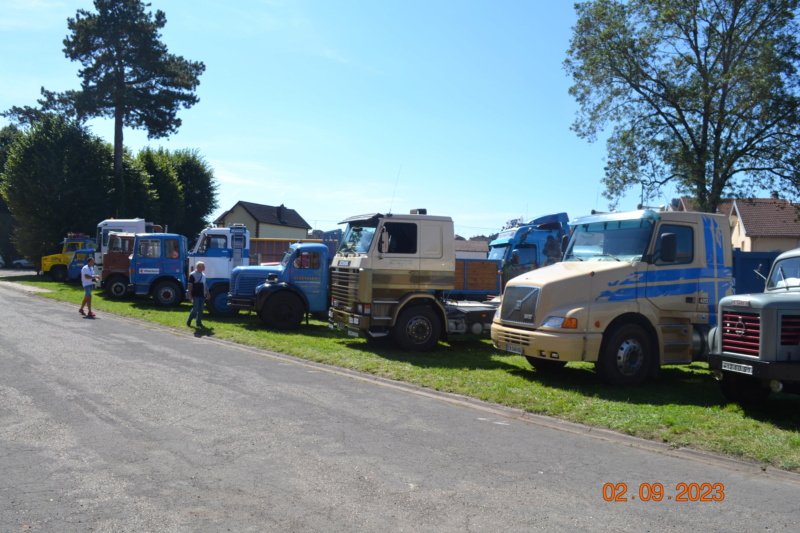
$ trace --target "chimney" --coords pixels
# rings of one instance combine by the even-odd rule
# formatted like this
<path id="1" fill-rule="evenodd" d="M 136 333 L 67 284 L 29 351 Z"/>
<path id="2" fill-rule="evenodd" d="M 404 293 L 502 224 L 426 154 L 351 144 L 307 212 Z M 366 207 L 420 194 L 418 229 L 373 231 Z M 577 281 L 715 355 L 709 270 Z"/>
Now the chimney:
<path id="1" fill-rule="evenodd" d="M 278 208 L 277 206 L 277 211 L 276 216 L 279 222 L 284 222 L 283 220 L 284 204 L 281 204 Z"/>

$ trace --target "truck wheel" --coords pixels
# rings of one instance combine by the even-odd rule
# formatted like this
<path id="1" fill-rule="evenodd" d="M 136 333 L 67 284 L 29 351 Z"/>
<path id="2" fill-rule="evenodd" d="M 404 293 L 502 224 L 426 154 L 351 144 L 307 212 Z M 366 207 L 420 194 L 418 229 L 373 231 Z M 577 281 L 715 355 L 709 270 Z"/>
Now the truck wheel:
<path id="1" fill-rule="evenodd" d="M 649 374 L 653 361 L 649 339 L 646 333 L 639 325 L 630 324 L 621 327 L 612 332 L 605 345 L 596 366 L 597 373 L 608 383 L 617 386 L 633 386 L 641 384 Z"/>
<path id="2" fill-rule="evenodd" d="M 544 372 L 553 372 L 564 368 L 566 364 L 566 361 L 539 358 L 530 356 L 525 356 L 530 365 L 538 371 Z"/>
<path id="3" fill-rule="evenodd" d="M 751 376 L 741 375 L 729 372 L 725 372 L 721 381 L 719 381 L 721 390 L 726 399 L 744 406 L 752 406 L 763 404 L 767 399 L 771 392 L 769 388 L 763 387 L 761 383 L 758 379 Z"/>
<path id="4" fill-rule="evenodd" d="M 231 308 L 228 304 L 228 293 L 229 287 L 226 285 L 221 285 L 213 288 L 210 292 L 210 298 L 208 301 L 208 309 L 211 316 L 220 317 L 235 316 L 240 310 Z"/>
<path id="5" fill-rule="evenodd" d="M 127 279 L 121 276 L 115 276 L 106 282 L 106 294 L 112 299 L 122 299 L 126 297 L 128 291 L 127 286 L 128 284 Z"/>
<path id="6" fill-rule="evenodd" d="M 438 344 L 441 328 L 437 315 L 429 308 L 424 306 L 413 306 L 402 311 L 393 329 L 392 333 L 395 341 L 400 348 L 405 351 L 428 351 Z"/>
<path id="7" fill-rule="evenodd" d="M 157 305 L 164 307 L 171 307 L 179 305 L 182 299 L 180 289 L 176 283 L 169 281 L 162 281 L 155 286 L 153 292 L 153 296 Z"/>
<path id="8" fill-rule="evenodd" d="M 51 268 L 50 275 L 53 280 L 57 282 L 63 282 L 67 280 L 68 274 L 67 269 L 63 265 L 59 265 Z"/>
<path id="9" fill-rule="evenodd" d="M 270 328 L 284 331 L 296 329 L 301 325 L 304 313 L 304 307 L 302 301 L 294 294 L 287 292 L 278 292 L 269 297 L 266 301 L 263 307 L 259 312 L 259 316 L 266 326 Z"/>

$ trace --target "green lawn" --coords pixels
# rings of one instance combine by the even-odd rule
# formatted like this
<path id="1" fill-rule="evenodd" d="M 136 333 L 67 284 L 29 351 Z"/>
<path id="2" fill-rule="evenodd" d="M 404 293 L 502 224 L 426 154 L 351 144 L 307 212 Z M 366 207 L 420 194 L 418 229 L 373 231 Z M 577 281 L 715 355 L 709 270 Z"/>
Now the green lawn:
<path id="1" fill-rule="evenodd" d="M 571 363 L 562 371 L 548 374 L 533 370 L 524 358 L 495 351 L 488 339 L 454 336 L 449 344 L 441 343 L 437 349 L 424 354 L 401 352 L 389 342 L 371 343 L 329 330 L 324 322 L 314 321 L 291 333 L 281 333 L 265 330 L 256 315 L 243 314 L 233 318 L 218 320 L 206 317 L 207 334 L 217 338 L 288 354 L 314 361 L 357 370 L 442 391 L 453 392 L 491 402 L 669 444 L 676 447 L 688 447 L 726 454 L 788 470 L 800 470 L 800 396 L 773 394 L 765 407 L 745 409 L 725 402 L 705 363 L 663 368 L 660 379 L 637 388 L 612 388 L 599 382 L 590 364 Z M 93 297 L 96 311 L 118 314 L 185 330 L 189 303 L 170 309 L 157 308 L 149 298 L 113 302 L 99 292 Z M 35 276 L 0 278 L 53 289 L 42 296 L 80 304 L 83 291 L 75 284 L 60 284 Z"/>

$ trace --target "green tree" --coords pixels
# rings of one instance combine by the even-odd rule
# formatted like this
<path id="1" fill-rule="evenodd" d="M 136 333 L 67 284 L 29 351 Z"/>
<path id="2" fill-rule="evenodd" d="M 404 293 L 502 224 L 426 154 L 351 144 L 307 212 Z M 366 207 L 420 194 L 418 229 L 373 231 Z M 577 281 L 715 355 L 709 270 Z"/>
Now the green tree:
<path id="1" fill-rule="evenodd" d="M 110 201 L 110 194 L 113 190 L 112 183 L 113 153 L 109 144 L 91 134 L 84 126 L 63 117 L 49 115 L 25 130 L 10 148 L 4 170 L 1 193 L 17 223 L 12 239 L 18 251 L 27 258 L 37 260 L 43 255 L 52 253 L 68 231 L 93 233 L 97 224 Z"/>
<path id="2" fill-rule="evenodd" d="M 581 106 L 572 129 L 592 143 L 608 124 L 614 125 L 607 143 L 607 163 L 604 180 L 606 198 L 615 202 L 628 188 L 641 187 L 644 202 L 653 197 L 664 184 L 673 184 L 678 192 L 696 197 L 700 210 L 714 212 L 724 196 L 750 197 L 760 189 L 785 190 L 789 186 L 797 190 L 800 155 L 798 140 L 798 27 L 795 20 L 798 0 L 594 0 L 575 4 L 578 17 L 564 67 L 575 83 L 569 91 Z"/>
<path id="3" fill-rule="evenodd" d="M 184 217 L 183 224 L 178 227 L 176 231 L 191 238 L 209 224 L 208 218 L 218 206 L 217 192 L 218 187 L 215 181 L 213 170 L 197 150 L 184 149 L 173 152 L 171 156 L 172 162 L 183 192 L 184 204 Z"/>
<path id="4" fill-rule="evenodd" d="M 179 109 L 192 107 L 199 100 L 194 92 L 205 67 L 202 62 L 193 62 L 169 53 L 162 41 L 160 31 L 166 25 L 166 16 L 160 9 L 153 13 L 144 11 L 151 4 L 136 0 L 94 0 L 95 13 L 79 9 L 75 18 L 67 19 L 70 33 L 64 41 L 64 54 L 70 59 L 81 63 L 81 90 L 57 95 L 42 89 L 45 107 L 58 108 L 66 101 L 71 101 L 80 117 L 106 116 L 114 118 L 114 175 L 116 179 L 117 202 L 124 210 L 123 149 L 123 126 L 146 130 L 150 139 L 166 137 L 177 131 L 181 124 L 177 114 Z"/>
<path id="5" fill-rule="evenodd" d="M 174 232 L 182 225 L 184 216 L 184 199 L 181 185 L 169 151 L 162 148 L 155 150 L 148 147 L 139 152 L 137 159 L 139 163 L 149 176 L 149 186 L 153 194 L 153 198 L 146 211 L 144 216 L 155 223 L 168 228 Z"/>
<path id="6" fill-rule="evenodd" d="M 10 211 L 7 204 L 0 194 L 0 255 L 7 263 L 16 257 L 16 252 L 10 238 L 14 224 Z M 11 146 L 22 134 L 18 127 L 12 125 L 8 125 L 0 129 L 0 190 L 2 190 L 3 174 L 5 165 Z"/>

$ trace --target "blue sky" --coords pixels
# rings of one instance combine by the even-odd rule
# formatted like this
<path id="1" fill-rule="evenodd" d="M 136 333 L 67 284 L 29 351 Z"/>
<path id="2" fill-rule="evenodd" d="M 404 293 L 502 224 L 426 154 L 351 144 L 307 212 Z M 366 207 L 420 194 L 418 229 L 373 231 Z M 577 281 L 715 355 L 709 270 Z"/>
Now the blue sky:
<path id="1" fill-rule="evenodd" d="M 219 214 L 241 200 L 295 208 L 313 228 L 333 229 L 347 216 L 372 212 L 404 213 L 414 208 L 427 208 L 430 214 L 452 216 L 458 234 L 466 237 L 497 232 L 508 219 L 565 211 L 572 217 L 609 207 L 601 195 L 605 148 L 602 142 L 590 144 L 569 131 L 577 106 L 567 92 L 570 82 L 562 67 L 575 19 L 572 2 L 559 0 L 246 0 L 225 3 L 206 0 L 151 0 L 151 10 L 162 9 L 168 20 L 161 37 L 171 52 L 206 64 L 197 93 L 201 102 L 179 113 L 184 125 L 170 139 L 147 140 L 145 131 L 125 129 L 125 145 L 136 152 L 144 146 L 197 149 L 214 169 L 219 186 Z M 90 0 L 0 0 L 0 109 L 35 104 L 41 86 L 58 91 L 79 88 L 78 63 L 69 61 L 62 52 L 67 20 L 80 8 L 94 10 Z M 112 143 L 112 121 L 103 119 L 90 122 L 92 131 Z M 634 209 L 638 201 L 636 191 L 620 202 L 619 209 Z M 666 203 L 666 196 L 650 203 Z"/>

